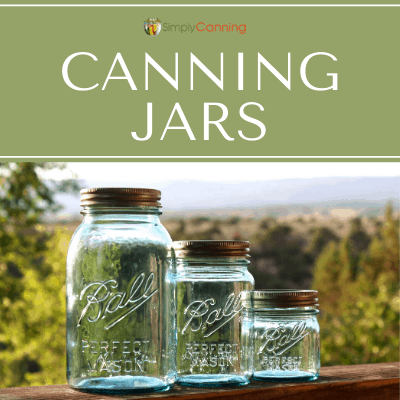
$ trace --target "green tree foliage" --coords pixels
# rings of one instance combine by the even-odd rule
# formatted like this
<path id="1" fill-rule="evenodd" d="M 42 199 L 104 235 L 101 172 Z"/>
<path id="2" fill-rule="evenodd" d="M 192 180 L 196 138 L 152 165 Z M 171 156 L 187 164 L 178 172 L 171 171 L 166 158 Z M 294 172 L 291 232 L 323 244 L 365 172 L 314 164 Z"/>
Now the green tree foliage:
<path id="1" fill-rule="evenodd" d="M 259 225 L 259 226 L 261 230 L 265 230 L 271 227 L 271 226 L 276 224 L 276 220 L 274 218 L 270 217 L 266 217 L 262 219 Z"/>
<path id="2" fill-rule="evenodd" d="M 199 230 L 188 234 L 185 232 L 180 235 L 179 231 L 172 232 L 171 236 L 173 240 L 188 240 L 188 238 L 191 240 L 219 240 L 226 239 L 222 236 L 221 227 L 221 220 L 212 220 L 208 223 L 209 227 L 205 230 Z M 177 237 L 182 239 L 176 239 Z"/>
<path id="3" fill-rule="evenodd" d="M 172 232 L 171 231 L 171 236 L 172 240 L 177 241 L 183 240 L 187 239 L 186 234 L 186 224 L 184 219 L 181 219 L 177 222 L 179 222 L 179 227 L 178 225 L 177 229 Z"/>
<path id="4" fill-rule="evenodd" d="M 313 288 L 319 290 L 319 300 L 322 312 L 320 320 L 321 330 L 321 360 L 323 365 L 353 364 L 398 361 L 399 353 L 399 234 L 398 222 L 393 218 L 393 208 L 389 205 L 386 210 L 385 220 L 380 229 L 379 235 L 375 235 L 371 241 L 366 235 L 359 220 L 354 222 L 348 234 L 339 245 L 332 243 L 326 248 L 317 261 L 314 273 Z"/>
<path id="5" fill-rule="evenodd" d="M 70 235 L 60 231 L 54 234 L 48 234 L 39 223 L 44 214 L 59 209 L 54 197 L 57 192 L 75 192 L 78 188 L 77 181 L 71 181 L 59 183 L 43 181 L 38 174 L 42 171 L 63 166 L 49 163 L 2 163 L 0 167 L 0 294 L 0 378 L 2 387 L 61 383 L 65 381 L 65 261 Z"/>
<path id="6" fill-rule="evenodd" d="M 190 222 L 195 226 L 199 226 L 210 221 L 211 219 L 210 217 L 204 216 L 199 216 L 191 219 Z"/>
<path id="7" fill-rule="evenodd" d="M 255 235 L 251 242 L 255 242 L 259 244 L 259 250 L 252 261 L 256 261 L 259 258 L 272 260 L 278 269 L 278 273 L 276 277 L 264 282 L 257 282 L 255 283 L 263 286 L 255 286 L 258 288 L 272 288 L 271 284 L 273 283 L 274 288 L 295 287 L 302 284 L 306 280 L 311 278 L 311 274 L 309 266 L 312 264 L 312 259 L 304 250 L 306 243 L 305 239 L 299 236 L 290 225 L 274 223 L 269 226 Z"/>
<path id="8" fill-rule="evenodd" d="M 239 216 L 233 216 L 229 218 L 227 222 L 229 226 L 230 225 L 236 225 L 240 223 L 238 222 L 240 222 L 242 218 Z"/>
<path id="9" fill-rule="evenodd" d="M 357 218 L 352 219 L 350 229 L 348 236 L 348 240 L 351 247 L 353 253 L 357 258 L 360 254 L 368 249 L 371 240 L 362 225 L 361 219 L 357 217 Z"/>
<path id="10" fill-rule="evenodd" d="M 315 259 L 330 242 L 338 242 L 339 240 L 338 236 L 330 229 L 326 227 L 320 227 L 316 228 L 311 228 L 310 231 L 311 235 L 312 235 L 309 246 L 308 251 Z"/>

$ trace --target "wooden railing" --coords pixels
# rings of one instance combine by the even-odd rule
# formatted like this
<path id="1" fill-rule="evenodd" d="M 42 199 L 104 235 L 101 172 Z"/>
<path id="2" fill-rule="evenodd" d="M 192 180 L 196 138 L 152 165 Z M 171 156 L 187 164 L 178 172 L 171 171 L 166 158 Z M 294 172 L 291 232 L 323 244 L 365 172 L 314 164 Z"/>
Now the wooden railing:
<path id="1" fill-rule="evenodd" d="M 314 382 L 296 383 L 276 383 L 254 382 L 247 386 L 236 388 L 210 388 L 206 389 L 182 387 L 178 386 L 167 392 L 159 393 L 145 393 L 133 395 L 103 395 L 82 393 L 71 389 L 66 385 L 57 385 L 0 389 L 0 400 L 89 400 L 140 399 L 187 400 L 192 399 L 209 400 L 213 399 L 228 400 L 319 400 L 399 400 L 399 371 L 400 363 L 390 363 L 328 367 L 322 368 L 320 378 Z"/>

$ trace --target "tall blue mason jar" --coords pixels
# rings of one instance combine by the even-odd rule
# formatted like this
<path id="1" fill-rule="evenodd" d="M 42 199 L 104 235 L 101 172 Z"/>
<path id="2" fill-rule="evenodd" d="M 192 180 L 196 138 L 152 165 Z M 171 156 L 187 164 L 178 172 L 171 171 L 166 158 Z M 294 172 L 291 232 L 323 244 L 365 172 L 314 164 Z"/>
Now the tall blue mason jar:
<path id="1" fill-rule="evenodd" d="M 71 240 L 67 258 L 67 378 L 70 386 L 87 392 L 116 393 L 168 390 L 176 381 L 176 370 L 175 353 L 176 349 L 175 294 L 176 285 L 173 278 L 175 266 L 170 235 L 159 221 L 161 192 L 152 189 L 116 188 L 82 189 L 81 197 L 84 219 Z"/>
<path id="2" fill-rule="evenodd" d="M 253 289 L 254 279 L 247 269 L 248 263 L 249 242 L 243 241 L 182 241 L 174 243 L 177 267 L 177 328 L 178 332 L 177 351 L 177 369 L 178 383 L 182 385 L 204 387 L 238 386 L 249 384 L 252 373 L 252 359 L 249 353 L 252 349 L 252 339 L 249 328 L 243 320 L 242 311 L 241 292 Z"/>
<path id="3" fill-rule="evenodd" d="M 250 292 L 244 292 L 242 296 L 244 309 L 243 314 L 245 320 L 251 328 L 254 339 L 254 372 L 253 379 L 268 381 L 311 381 L 318 378 L 320 370 L 320 342 L 319 325 L 317 320 L 318 308 L 318 292 L 313 290 L 261 290 Z"/>

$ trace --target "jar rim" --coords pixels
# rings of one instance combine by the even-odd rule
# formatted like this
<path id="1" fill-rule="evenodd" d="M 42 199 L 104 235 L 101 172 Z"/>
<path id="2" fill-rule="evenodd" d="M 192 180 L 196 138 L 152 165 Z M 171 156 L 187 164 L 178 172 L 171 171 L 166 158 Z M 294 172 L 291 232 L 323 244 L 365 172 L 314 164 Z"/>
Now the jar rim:
<path id="1" fill-rule="evenodd" d="M 177 258 L 203 258 L 236 257 L 247 257 L 250 250 L 249 248 L 250 244 L 248 241 L 238 240 L 182 240 L 173 242 L 173 246 Z"/>
<path id="2" fill-rule="evenodd" d="M 81 198 L 81 207 L 89 206 L 110 207 L 127 207 L 144 206 L 160 208 L 161 191 L 155 189 L 141 188 L 88 188 L 80 190 Z"/>
<path id="3" fill-rule="evenodd" d="M 314 290 L 303 290 L 281 289 L 268 289 L 266 290 L 243 291 L 242 296 L 242 301 L 245 307 L 250 308 L 291 308 L 313 306 L 318 306 L 318 291 Z"/>

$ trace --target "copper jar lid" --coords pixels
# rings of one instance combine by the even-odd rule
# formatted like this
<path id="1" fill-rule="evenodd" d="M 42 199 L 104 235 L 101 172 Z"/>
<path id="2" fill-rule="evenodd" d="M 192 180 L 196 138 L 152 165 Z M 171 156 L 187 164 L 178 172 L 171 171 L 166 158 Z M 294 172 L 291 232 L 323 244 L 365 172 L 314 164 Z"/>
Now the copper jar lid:
<path id="1" fill-rule="evenodd" d="M 249 256 L 249 241 L 229 240 L 189 240 L 187 241 L 177 241 L 172 244 L 177 258 L 196 257 L 244 257 Z"/>
<path id="2" fill-rule="evenodd" d="M 244 307 L 257 309 L 258 308 L 286 308 L 309 307 L 318 307 L 318 291 L 312 290 L 286 290 L 282 289 L 274 290 L 268 290 L 246 291 L 242 293 L 242 299 Z"/>
<path id="3" fill-rule="evenodd" d="M 80 191 L 81 197 L 81 206 L 95 206 L 118 207 L 146 206 L 151 207 L 161 207 L 160 198 L 161 200 L 161 193 L 159 190 L 142 188 L 93 188 L 91 189 L 83 189 Z"/>

